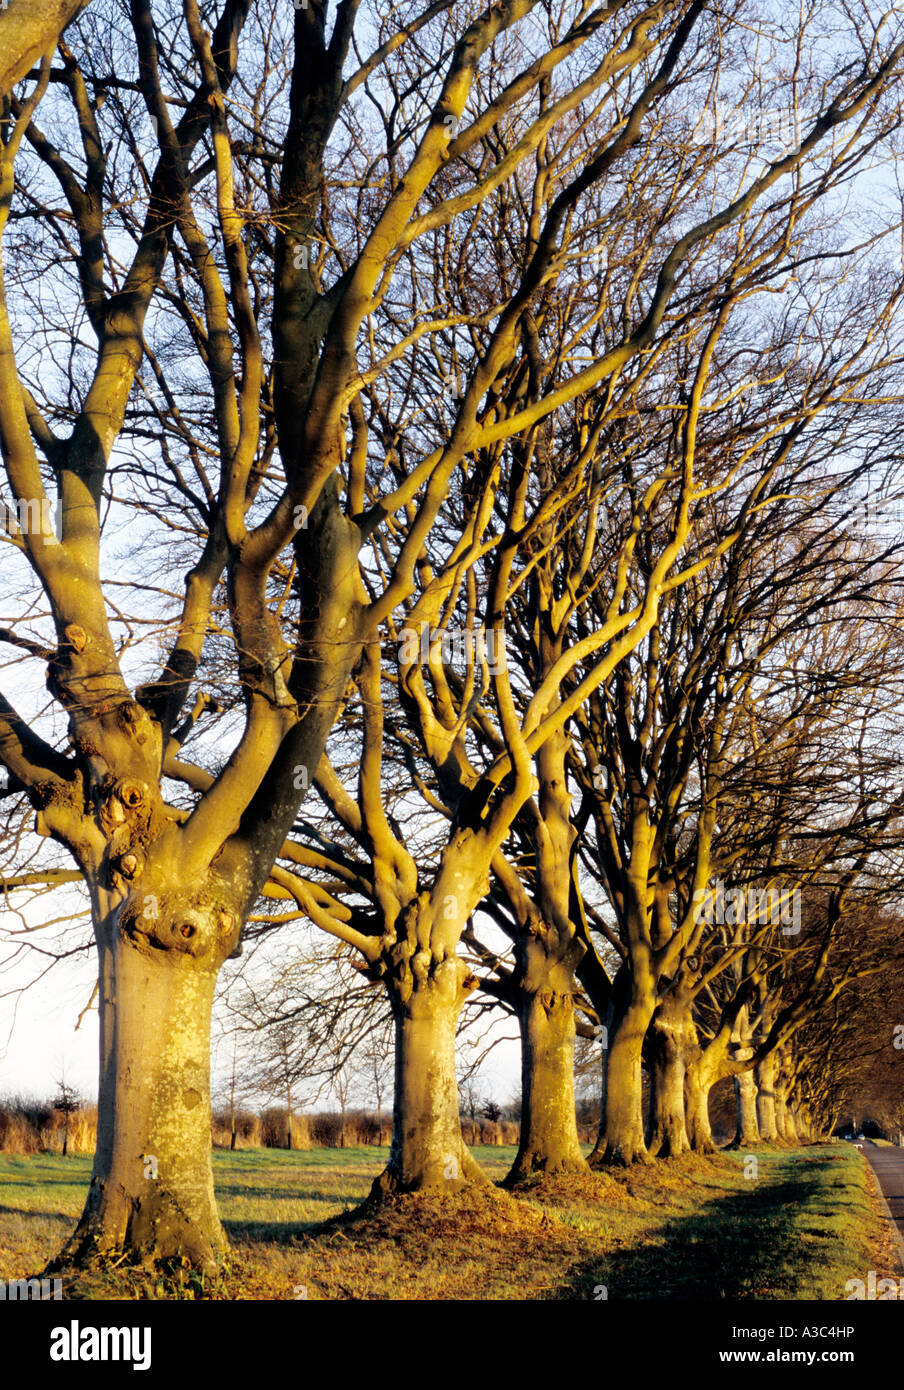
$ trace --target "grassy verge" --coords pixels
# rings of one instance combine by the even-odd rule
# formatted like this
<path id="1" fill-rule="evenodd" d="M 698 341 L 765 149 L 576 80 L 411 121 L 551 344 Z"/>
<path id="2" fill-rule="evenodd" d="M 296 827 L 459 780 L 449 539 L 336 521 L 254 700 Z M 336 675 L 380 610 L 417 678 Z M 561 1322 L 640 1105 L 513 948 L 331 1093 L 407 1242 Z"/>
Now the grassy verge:
<path id="1" fill-rule="evenodd" d="M 385 1161 L 385 1149 L 215 1152 L 214 1169 L 220 1209 L 235 1252 L 230 1266 L 214 1288 L 166 1285 L 145 1274 L 122 1269 L 65 1283 L 66 1295 L 98 1298 L 208 1296 L 221 1298 L 560 1299 L 612 1299 L 844 1299 L 846 1281 L 871 1270 L 893 1275 L 861 1155 L 841 1144 L 797 1149 L 758 1148 L 755 1171 L 746 1155 L 691 1156 L 638 1169 L 557 1180 L 539 1179 L 516 1198 L 490 1185 L 453 1201 L 413 1196 L 361 1216 L 355 1211 Z M 90 1173 L 90 1157 L 0 1155 L 0 1278 L 34 1273 L 59 1248 L 80 1212 Z M 504 1147 L 474 1150 L 492 1180 L 501 1180 L 515 1151 Z"/>

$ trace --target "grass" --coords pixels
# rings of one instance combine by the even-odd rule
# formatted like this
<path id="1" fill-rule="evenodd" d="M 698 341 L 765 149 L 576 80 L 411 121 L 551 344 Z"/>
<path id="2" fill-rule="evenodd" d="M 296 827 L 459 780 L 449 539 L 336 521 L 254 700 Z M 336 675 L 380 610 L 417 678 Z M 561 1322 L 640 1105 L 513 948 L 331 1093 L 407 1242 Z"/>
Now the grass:
<path id="1" fill-rule="evenodd" d="M 879 1277 L 899 1275 L 868 1186 L 863 1158 L 849 1146 L 837 1144 L 796 1149 L 758 1148 L 756 1176 L 745 1176 L 745 1155 L 724 1153 L 708 1159 L 693 1155 L 641 1168 L 560 1179 L 537 1179 L 516 1198 L 492 1186 L 450 1200 L 415 1195 L 362 1214 L 355 1212 L 385 1160 L 386 1149 L 214 1152 L 214 1172 L 220 1210 L 234 1250 L 229 1266 L 214 1287 L 165 1285 L 150 1274 L 120 1269 L 65 1282 L 66 1296 L 104 1298 L 212 1296 L 217 1298 L 594 1299 L 606 1288 L 608 1299 L 844 1299 L 846 1281 L 876 1268 Z M 0 1278 L 33 1274 L 59 1249 L 80 1213 L 90 1174 L 90 1157 L 0 1155 Z M 510 1147 L 474 1149 L 491 1180 L 502 1179 L 515 1151 Z"/>

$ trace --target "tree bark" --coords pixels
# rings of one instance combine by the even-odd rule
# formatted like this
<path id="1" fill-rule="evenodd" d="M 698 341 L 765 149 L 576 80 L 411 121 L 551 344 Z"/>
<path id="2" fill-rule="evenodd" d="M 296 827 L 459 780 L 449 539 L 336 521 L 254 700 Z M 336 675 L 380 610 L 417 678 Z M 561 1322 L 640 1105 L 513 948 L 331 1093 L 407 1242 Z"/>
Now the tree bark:
<path id="1" fill-rule="evenodd" d="M 38 63 L 44 53 L 52 50 L 68 25 L 85 5 L 86 0 L 14 0 L 6 8 L 0 9 L 0 94 L 5 94 Z"/>
<path id="2" fill-rule="evenodd" d="M 792 1103 L 788 1107 L 788 1111 L 795 1136 L 795 1142 L 802 1144 L 812 1142 L 811 1125 L 810 1119 L 805 1110 Z"/>
<path id="3" fill-rule="evenodd" d="M 58 1260 L 62 1264 L 127 1253 L 136 1263 L 187 1257 L 193 1265 L 211 1272 L 228 1246 L 215 1204 L 211 1159 L 209 1063 L 211 1010 L 217 971 L 185 953 L 176 956 L 138 946 L 121 931 L 115 931 L 111 945 L 100 948 L 100 1076 L 97 1147 L 88 1199 L 77 1229 Z"/>
<path id="4" fill-rule="evenodd" d="M 775 1055 L 771 1053 L 756 1065 L 755 1076 L 757 1091 L 757 1110 L 758 1124 L 761 1137 L 765 1142 L 776 1143 L 779 1138 L 776 1119 L 775 1090 L 774 1082 L 775 1072 Z"/>
<path id="5" fill-rule="evenodd" d="M 680 1033 L 680 1025 L 664 1000 L 657 1009 L 647 1035 L 646 1044 L 651 1073 L 648 1150 L 651 1156 L 676 1157 L 690 1149 L 685 1118 L 685 1064 L 683 1040 Z"/>
<path id="6" fill-rule="evenodd" d="M 635 996 L 625 1013 L 611 1041 L 608 1064 L 606 1126 L 606 1146 L 602 1162 L 620 1165 L 651 1161 L 645 1143 L 642 1106 L 642 1055 L 645 1036 L 654 1010 L 652 990 L 645 996 L 635 989 Z"/>
<path id="7" fill-rule="evenodd" d="M 779 1079 L 775 1086 L 775 1097 L 776 1127 L 782 1140 L 790 1144 L 795 1145 L 799 1143 L 799 1137 L 796 1130 L 792 1111 L 788 1103 L 785 1087 Z"/>
<path id="8" fill-rule="evenodd" d="M 599 1010 L 603 1028 L 601 1043 L 600 1104 L 600 1118 L 598 1132 L 594 1147 L 588 1158 L 588 1164 L 592 1169 L 603 1164 L 607 1147 L 607 1114 L 608 1106 L 610 1045 L 614 1035 L 616 1019 L 619 1017 L 614 987 L 604 1004 L 596 1004 Z M 592 1002 L 597 1003 L 595 997 Z"/>
<path id="9" fill-rule="evenodd" d="M 734 1076 L 734 1087 L 736 1103 L 737 1123 L 733 1147 L 748 1148 L 760 1143 L 760 1135 L 757 1114 L 757 1091 L 756 1082 L 752 1071 L 746 1071 Z"/>
<path id="10" fill-rule="evenodd" d="M 460 959 L 452 955 L 441 961 L 423 960 L 408 976 L 408 989 L 389 984 L 396 1032 L 393 1128 L 388 1166 L 374 1184 L 371 1196 L 377 1198 L 394 1193 L 427 1190 L 453 1193 L 471 1183 L 489 1181 L 465 1147 L 461 1131 L 455 1057 L 455 1037 L 460 1012 L 471 986 L 468 970 Z"/>
<path id="11" fill-rule="evenodd" d="M 522 1108 L 519 1149 L 506 1182 L 513 1183 L 535 1172 L 555 1173 L 588 1171 L 588 1165 L 581 1151 L 578 1138 L 574 1094 L 574 1014 L 572 993 L 549 989 L 538 992 L 522 989 L 519 994 L 519 1017 L 522 1045 Z"/>
<path id="12" fill-rule="evenodd" d="M 761 1142 L 757 1116 L 756 1096 L 757 1090 L 753 1070 L 749 1069 L 733 1075 L 733 1084 L 736 1106 L 736 1130 L 731 1148 L 748 1148 Z M 749 1061 L 753 1056 L 753 1050 L 750 1023 L 749 1007 L 746 1003 L 739 1011 L 732 1037 L 735 1062 Z"/>
<path id="13" fill-rule="evenodd" d="M 716 1146 L 713 1139 L 709 1114 L 709 1095 L 714 1079 L 709 1068 L 699 1062 L 687 1065 L 685 1077 L 685 1098 L 686 1122 L 690 1148 L 697 1153 L 711 1154 L 716 1152 Z"/>

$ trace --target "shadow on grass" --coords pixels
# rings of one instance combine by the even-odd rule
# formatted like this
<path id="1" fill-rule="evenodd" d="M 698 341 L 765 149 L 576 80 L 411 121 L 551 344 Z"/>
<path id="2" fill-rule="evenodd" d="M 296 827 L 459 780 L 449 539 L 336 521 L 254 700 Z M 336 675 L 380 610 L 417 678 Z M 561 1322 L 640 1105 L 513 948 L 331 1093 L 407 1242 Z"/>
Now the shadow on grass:
<path id="1" fill-rule="evenodd" d="M 222 1224 L 231 1243 L 239 1245 L 249 1242 L 263 1242 L 275 1246 L 288 1245 L 321 1229 L 322 1223 L 315 1222 L 293 1221 L 274 1222 L 256 1221 L 223 1220 Z"/>
<path id="2" fill-rule="evenodd" d="M 0 1178 L 0 1192 L 7 1188 L 20 1187 L 31 1187 L 34 1181 L 39 1182 L 41 1189 L 59 1186 L 80 1189 L 88 1186 L 90 1182 L 90 1172 L 83 1175 L 74 1173 L 70 1176 L 57 1178 L 46 1177 L 42 1174 L 34 1175 L 32 1181 L 26 1181 L 25 1178 L 17 1179 L 4 1176 Z"/>
<path id="3" fill-rule="evenodd" d="M 287 1219 L 278 1221 L 243 1220 L 237 1217 L 221 1220 L 229 1238 L 266 1241 L 278 1245 L 290 1243 L 297 1238 L 303 1237 L 308 1240 L 327 1239 L 354 1229 L 380 1209 L 379 1204 L 375 1207 L 369 1197 L 362 1198 L 359 1193 L 335 1194 L 299 1193 L 290 1194 L 296 1198 L 335 1206 L 344 1202 L 345 1210 L 335 1211 L 329 1216 L 319 1219 L 315 1217 L 307 1221 Z"/>
<path id="4" fill-rule="evenodd" d="M 648 1235 L 643 1244 L 615 1252 L 577 1268 L 558 1297 L 594 1299 L 600 1286 L 606 1287 L 608 1299 L 727 1300 L 753 1298 L 795 1297 L 794 1278 L 800 1274 L 799 1254 L 793 1234 L 795 1215 L 803 1195 L 801 1181 L 794 1180 L 730 1195 L 708 1203 L 704 1211 L 675 1218 Z"/>
<path id="5" fill-rule="evenodd" d="M 226 1196 L 244 1198 L 256 1202 L 260 1201 L 283 1200 L 308 1203 L 321 1203 L 337 1207 L 358 1204 L 364 1199 L 358 1191 L 341 1191 L 319 1192 L 315 1189 L 300 1187 L 285 1189 L 267 1189 L 263 1187 L 255 1189 L 240 1186 L 232 1187 L 215 1184 L 215 1192 L 218 1201 Z"/>
<path id="6" fill-rule="evenodd" d="M 50 1209 L 28 1210 L 20 1208 L 0 1205 L 0 1217 L 11 1216 L 17 1219 L 28 1220 L 60 1219 L 70 1223 L 75 1226 L 78 1216 L 70 1213 Z"/>

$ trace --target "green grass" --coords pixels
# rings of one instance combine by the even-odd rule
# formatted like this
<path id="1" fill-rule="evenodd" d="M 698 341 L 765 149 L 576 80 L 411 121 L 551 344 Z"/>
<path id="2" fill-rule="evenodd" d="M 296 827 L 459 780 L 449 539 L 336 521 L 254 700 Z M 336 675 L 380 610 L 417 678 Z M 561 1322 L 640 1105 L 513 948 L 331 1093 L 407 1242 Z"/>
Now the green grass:
<path id="1" fill-rule="evenodd" d="M 220 1209 L 235 1254 L 227 1271 L 209 1296 L 236 1298 L 592 1298 L 605 1285 L 609 1299 L 844 1299 L 847 1279 L 898 1274 L 881 1248 L 881 1225 L 868 1194 L 863 1157 L 841 1143 L 799 1149 L 757 1149 L 757 1176 L 745 1176 L 745 1155 L 723 1153 L 711 1159 L 693 1156 L 634 1169 L 557 1180 L 537 1179 L 516 1198 L 491 1186 L 451 1201 L 436 1197 L 409 1197 L 362 1216 L 354 1214 L 386 1160 L 386 1149 L 214 1152 L 214 1173 Z M 34 1273 L 59 1249 L 80 1213 L 90 1175 L 91 1157 L 0 1155 L 0 1278 Z M 150 1276 L 120 1270 L 64 1285 L 71 1295 L 109 1298 L 178 1296 Z M 510 1146 L 473 1150 L 494 1183 L 504 1177 L 514 1153 Z"/>

